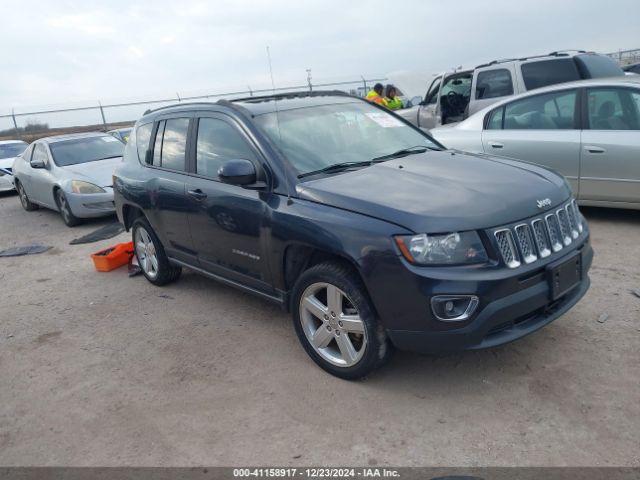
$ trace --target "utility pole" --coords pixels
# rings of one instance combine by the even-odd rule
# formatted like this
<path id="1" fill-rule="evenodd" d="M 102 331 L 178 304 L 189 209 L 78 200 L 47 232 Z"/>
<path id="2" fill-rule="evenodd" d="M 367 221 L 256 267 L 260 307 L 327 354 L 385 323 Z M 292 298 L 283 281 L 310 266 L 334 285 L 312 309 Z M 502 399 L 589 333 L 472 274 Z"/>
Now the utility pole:
<path id="1" fill-rule="evenodd" d="M 309 92 L 312 92 L 313 87 L 312 86 L 312 82 L 311 69 L 306 69 L 307 75 L 307 80 L 309 88 Z"/>
<path id="2" fill-rule="evenodd" d="M 13 108 L 12 109 L 12 118 L 16 135 L 17 136 L 20 138 L 20 135 L 16 120 L 15 112 Z"/>
<path id="3" fill-rule="evenodd" d="M 103 108 L 100 101 L 99 102 L 99 107 L 105 131 L 107 131 L 108 128 L 107 127 L 106 119 L 105 117 Z"/>

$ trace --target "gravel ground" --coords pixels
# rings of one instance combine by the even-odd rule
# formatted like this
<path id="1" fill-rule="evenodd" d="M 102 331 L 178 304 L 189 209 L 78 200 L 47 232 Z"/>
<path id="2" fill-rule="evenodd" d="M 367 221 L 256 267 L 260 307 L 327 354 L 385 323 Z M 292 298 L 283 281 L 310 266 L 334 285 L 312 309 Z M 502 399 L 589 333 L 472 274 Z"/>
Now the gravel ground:
<path id="1" fill-rule="evenodd" d="M 142 277 L 128 278 L 124 268 L 110 273 L 95 273 L 89 254 L 116 242 L 130 239 L 127 234 L 100 243 L 72 246 L 68 242 L 105 224 L 110 220 L 92 221 L 74 229 L 66 228 L 57 214 L 49 211 L 23 212 L 16 195 L 0 195 L 0 249 L 38 241 L 55 247 L 45 254 L 0 259 L 0 465 L 116 466 L 259 465 L 449 465 L 640 466 L 640 299 L 630 292 L 640 288 L 640 212 L 586 208 L 596 255 L 591 274 L 592 286 L 586 297 L 569 313 L 535 334 L 501 348 L 440 358 L 398 352 L 390 364 L 365 381 L 347 382 L 331 377 L 315 366 L 299 346 L 288 316 L 273 305 L 187 271 L 178 283 L 162 288 L 152 286 Z"/>

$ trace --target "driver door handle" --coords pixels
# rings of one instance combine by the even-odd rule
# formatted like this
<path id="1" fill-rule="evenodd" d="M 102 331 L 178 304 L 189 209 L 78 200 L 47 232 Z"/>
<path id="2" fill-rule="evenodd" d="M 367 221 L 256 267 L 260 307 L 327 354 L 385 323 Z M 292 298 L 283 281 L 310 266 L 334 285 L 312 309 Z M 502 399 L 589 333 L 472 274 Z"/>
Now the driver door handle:
<path id="1" fill-rule="evenodd" d="M 604 148 L 596 146 L 590 145 L 588 145 L 584 147 L 589 153 L 605 153 L 606 150 Z"/>
<path id="2" fill-rule="evenodd" d="M 193 190 L 188 190 L 187 193 L 188 195 L 198 201 L 201 201 L 207 198 L 207 194 L 205 193 L 200 189 L 197 189 Z"/>
<path id="3" fill-rule="evenodd" d="M 501 143 L 497 142 L 489 142 L 489 144 L 492 148 L 499 149 L 503 148 L 505 146 Z"/>

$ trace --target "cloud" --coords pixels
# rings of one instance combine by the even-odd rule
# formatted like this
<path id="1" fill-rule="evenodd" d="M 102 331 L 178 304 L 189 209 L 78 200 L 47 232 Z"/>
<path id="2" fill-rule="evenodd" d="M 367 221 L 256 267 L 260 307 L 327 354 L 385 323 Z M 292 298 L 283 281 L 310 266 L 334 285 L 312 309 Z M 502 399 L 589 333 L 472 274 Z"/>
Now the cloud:
<path id="1" fill-rule="evenodd" d="M 455 7 L 436 0 L 401 0 L 391 5 L 380 0 L 353 2 L 330 0 L 217 0 L 212 2 L 163 0 L 144 2 L 137 0 L 83 1 L 5 0 L 2 7 L 3 27 L 0 31 L 3 73 L 0 77 L 0 110 L 22 105 L 40 106 L 100 99 L 104 101 L 179 94 L 185 96 L 193 92 L 210 92 L 270 86 L 265 46 L 270 45 L 277 84 L 306 83 L 306 68 L 311 68 L 314 81 L 384 74 L 400 70 L 438 71 L 460 65 L 471 66 L 498 58 L 538 54 L 569 47 L 608 51 L 638 47 L 636 15 L 622 15 L 618 12 L 639 12 L 637 0 L 609 0 L 606 10 L 597 1 L 505 0 L 458 0 Z M 29 78 L 28 87 L 22 81 Z"/>

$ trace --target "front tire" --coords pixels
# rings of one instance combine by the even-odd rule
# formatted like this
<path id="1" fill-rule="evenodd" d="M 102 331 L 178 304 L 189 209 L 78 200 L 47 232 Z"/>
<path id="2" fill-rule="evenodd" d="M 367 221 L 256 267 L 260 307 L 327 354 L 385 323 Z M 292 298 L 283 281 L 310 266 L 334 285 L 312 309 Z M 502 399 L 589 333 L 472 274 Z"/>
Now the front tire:
<path id="1" fill-rule="evenodd" d="M 24 188 L 20 182 L 16 178 L 15 183 L 16 189 L 18 192 L 22 207 L 26 211 L 33 211 L 38 209 L 38 205 L 31 202 L 30 201 Z"/>
<path id="2" fill-rule="evenodd" d="M 292 312 L 294 327 L 299 339 L 307 353 L 321 368 L 338 377 L 351 380 L 364 377 L 385 363 L 391 355 L 391 346 L 382 327 L 378 322 L 373 308 L 360 278 L 351 268 L 336 262 L 327 262 L 316 265 L 304 272 L 297 281 L 292 295 Z"/>
<path id="3" fill-rule="evenodd" d="M 70 206 L 63 191 L 59 189 L 55 191 L 56 201 L 62 218 L 64 222 L 68 227 L 72 227 L 76 226 L 81 223 L 81 220 L 73 214 Z"/>
<path id="4" fill-rule="evenodd" d="M 171 265 L 159 239 L 148 222 L 145 217 L 139 217 L 133 223 L 132 228 L 132 232 L 135 254 L 143 274 L 147 280 L 155 285 L 160 286 L 165 285 L 178 279 L 181 274 L 182 268 Z"/>

